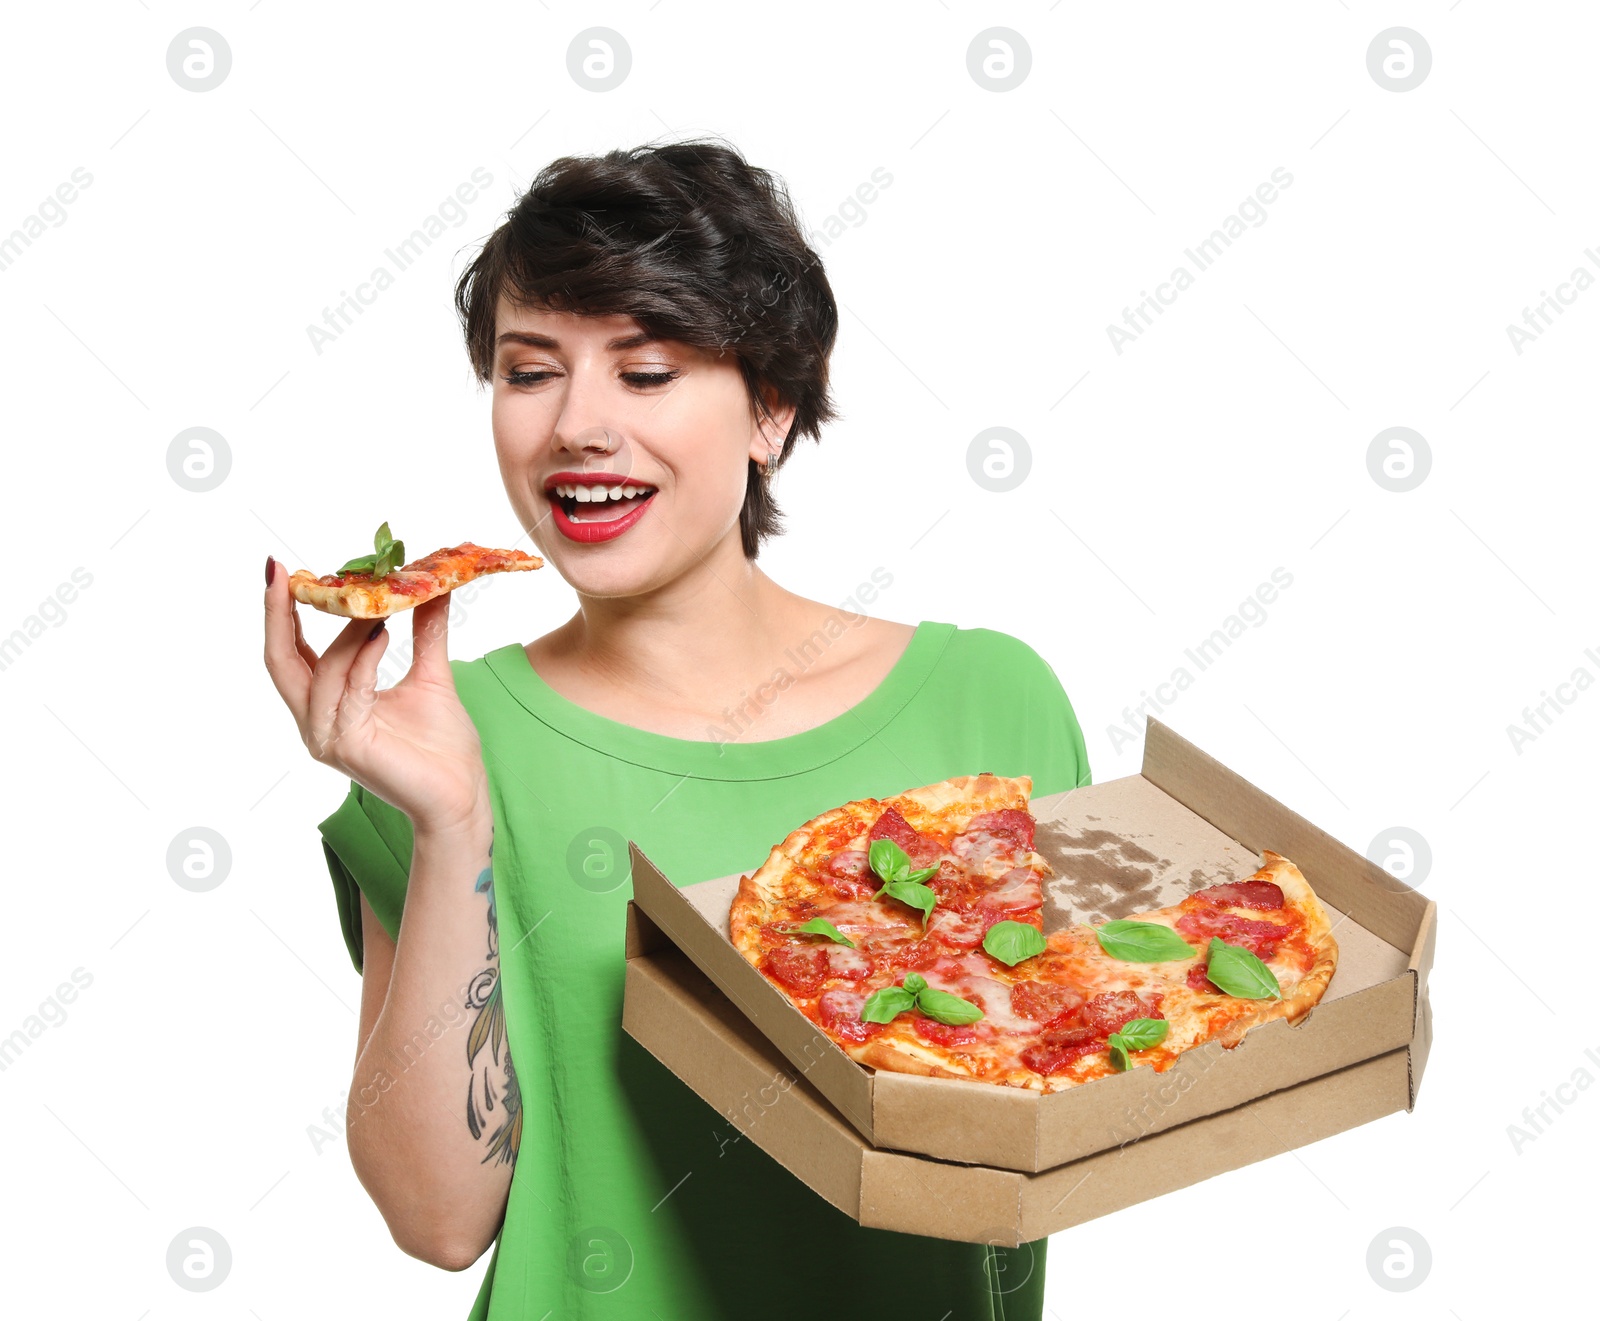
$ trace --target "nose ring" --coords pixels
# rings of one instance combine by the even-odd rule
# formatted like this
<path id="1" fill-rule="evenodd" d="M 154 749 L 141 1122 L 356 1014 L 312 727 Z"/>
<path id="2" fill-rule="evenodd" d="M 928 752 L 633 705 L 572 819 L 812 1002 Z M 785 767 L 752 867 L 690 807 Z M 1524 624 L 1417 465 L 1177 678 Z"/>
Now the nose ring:
<path id="1" fill-rule="evenodd" d="M 574 438 L 576 444 L 585 449 L 597 449 L 608 453 L 620 444 L 620 437 L 603 426 L 596 425 L 585 429 Z"/>

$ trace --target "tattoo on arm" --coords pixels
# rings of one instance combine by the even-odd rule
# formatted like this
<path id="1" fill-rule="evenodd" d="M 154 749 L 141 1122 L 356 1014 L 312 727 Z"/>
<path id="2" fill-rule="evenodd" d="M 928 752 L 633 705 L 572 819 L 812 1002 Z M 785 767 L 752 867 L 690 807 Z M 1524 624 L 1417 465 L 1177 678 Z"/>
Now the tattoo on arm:
<path id="1" fill-rule="evenodd" d="M 469 1068 L 467 1123 L 473 1140 L 479 1140 L 490 1127 L 490 1116 L 499 1106 L 500 1122 L 490 1135 L 483 1164 L 492 1160 L 514 1166 L 520 1143 L 522 1120 L 520 1090 L 506 1037 L 505 1018 L 499 960 L 497 917 L 490 838 L 491 865 L 480 871 L 474 890 L 487 896 L 487 956 L 490 962 L 469 984 L 465 1008 L 478 1011 L 468 1034 L 466 1049 Z M 491 1079 L 490 1063 L 504 1072 L 498 1100 Z M 477 1059 L 487 1045 L 490 1054 L 480 1075 L 477 1069 Z"/>

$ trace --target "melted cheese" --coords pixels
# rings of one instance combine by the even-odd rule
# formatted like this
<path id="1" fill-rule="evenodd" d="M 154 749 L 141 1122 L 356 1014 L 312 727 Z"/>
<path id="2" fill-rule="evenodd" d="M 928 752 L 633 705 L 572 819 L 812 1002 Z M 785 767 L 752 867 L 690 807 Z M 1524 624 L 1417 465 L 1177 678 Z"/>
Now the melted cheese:
<path id="1" fill-rule="evenodd" d="M 1038 1030 L 1038 1024 L 1013 1012 L 1010 1001 L 1011 987 L 987 975 L 989 964 L 983 964 L 979 970 L 962 967 L 952 970 L 946 970 L 947 960 L 943 960 L 924 975 L 931 986 L 958 996 L 978 1005 L 984 1012 L 984 1020 L 1005 1033 L 1023 1032 L 1031 1034 Z M 970 961 L 976 956 L 966 956 Z"/>
<path id="2" fill-rule="evenodd" d="M 843 933 L 853 936 L 857 933 L 896 931 L 909 936 L 913 933 L 915 919 L 905 915 L 909 910 L 895 907 L 881 900 L 849 900 L 828 906 L 825 910 L 827 918 Z"/>
<path id="3" fill-rule="evenodd" d="M 819 999 L 819 1008 L 837 1018 L 845 1018 L 858 1019 L 868 993 L 840 988 L 826 989 Z"/>
<path id="4" fill-rule="evenodd" d="M 1012 867 L 1002 874 L 995 885 L 980 902 L 991 908 L 1012 911 L 1041 907 L 1043 901 L 1041 880 L 1036 873 L 1024 867 Z"/>
<path id="5" fill-rule="evenodd" d="M 1037 856 L 1021 848 L 1010 835 L 981 829 L 967 832 L 954 840 L 948 855 L 966 870 L 993 880 Z"/>
<path id="6" fill-rule="evenodd" d="M 938 935 L 953 944 L 961 946 L 973 946 L 980 942 L 986 930 L 986 922 L 983 916 L 976 912 L 963 913 L 940 906 L 935 908 L 928 927 L 929 935 Z"/>
<path id="7" fill-rule="evenodd" d="M 836 977 L 860 977 L 871 967 L 871 960 L 858 948 L 853 948 L 830 942 L 826 949 L 830 975 Z"/>

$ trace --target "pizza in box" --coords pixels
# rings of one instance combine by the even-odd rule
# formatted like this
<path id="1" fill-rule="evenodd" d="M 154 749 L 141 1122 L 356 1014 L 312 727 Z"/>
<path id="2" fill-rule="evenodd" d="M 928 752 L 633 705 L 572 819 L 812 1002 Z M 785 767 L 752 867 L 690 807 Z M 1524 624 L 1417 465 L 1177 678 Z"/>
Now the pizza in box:
<path id="1" fill-rule="evenodd" d="M 1054 872 L 1035 848 L 1030 777 L 959 776 L 886 799 L 863 799 L 829 810 L 790 833 L 740 885 L 730 910 L 729 935 L 739 951 L 813 1023 L 859 1063 L 877 1069 L 1056 1092 L 1140 1065 L 1166 1071 L 1185 1052 L 1212 1042 L 1232 1048 L 1251 1028 L 1281 1017 L 1296 1023 L 1320 1000 L 1336 967 L 1337 951 L 1326 912 L 1295 864 L 1270 850 L 1250 877 L 1199 888 L 1175 905 L 1112 921 L 1043 932 L 1044 883 Z"/>

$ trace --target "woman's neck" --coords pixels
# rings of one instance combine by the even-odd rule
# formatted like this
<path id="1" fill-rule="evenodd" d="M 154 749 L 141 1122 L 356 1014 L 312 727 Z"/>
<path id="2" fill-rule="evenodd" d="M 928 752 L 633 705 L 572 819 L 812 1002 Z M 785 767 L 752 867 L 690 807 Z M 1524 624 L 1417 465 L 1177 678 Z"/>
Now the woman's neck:
<path id="1" fill-rule="evenodd" d="M 803 600 L 782 588 L 741 554 L 738 564 L 714 565 L 705 561 L 657 592 L 630 598 L 586 598 L 562 631 L 568 634 L 564 650 L 633 687 L 656 687 L 664 680 L 688 690 L 740 672 L 763 659 L 802 612 Z"/>
<path id="2" fill-rule="evenodd" d="M 526 647 L 530 664 L 554 691 L 591 711 L 638 727 L 688 738 L 706 738 L 748 694 L 780 684 L 785 700 L 769 706 L 752 738 L 771 738 L 808 728 L 840 713 L 870 692 L 905 647 L 911 628 L 828 607 L 782 588 L 743 555 L 735 535 L 731 554 L 716 552 L 660 590 L 622 598 L 581 597 L 579 611 L 563 625 Z"/>

